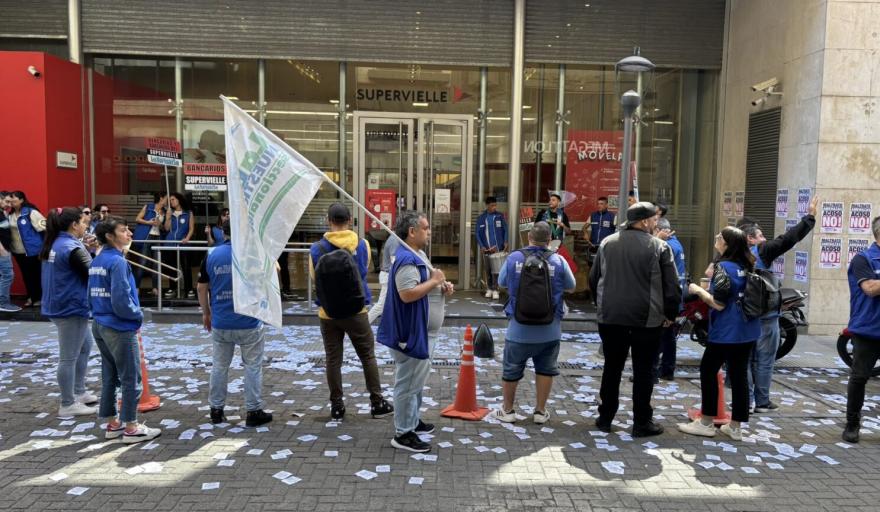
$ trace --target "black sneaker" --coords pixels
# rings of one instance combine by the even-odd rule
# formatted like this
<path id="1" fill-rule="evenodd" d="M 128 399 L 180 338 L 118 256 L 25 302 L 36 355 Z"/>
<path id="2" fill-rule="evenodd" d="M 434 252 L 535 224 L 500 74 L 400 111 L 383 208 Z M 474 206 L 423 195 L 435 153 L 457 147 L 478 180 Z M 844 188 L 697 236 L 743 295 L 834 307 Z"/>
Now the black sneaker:
<path id="1" fill-rule="evenodd" d="M 371 405 L 371 414 L 373 418 L 382 418 L 394 413 L 394 409 L 390 403 L 383 399 L 379 403 Z"/>
<path id="2" fill-rule="evenodd" d="M 213 406 L 210 410 L 210 415 L 212 424 L 216 424 L 223 423 L 227 421 L 223 408 L 213 408 Z"/>
<path id="3" fill-rule="evenodd" d="M 610 433 L 612 428 L 612 420 L 605 420 L 600 417 L 595 420 L 595 425 L 599 430 L 603 432 Z"/>
<path id="4" fill-rule="evenodd" d="M 417 426 L 414 431 L 417 434 L 429 434 L 434 432 L 435 428 L 434 424 L 426 423 L 420 419 Z"/>
<path id="5" fill-rule="evenodd" d="M 647 423 L 639 425 L 634 425 L 632 429 L 632 437 L 647 437 L 659 435 L 664 432 L 664 428 L 660 425 L 657 424 L 652 421 L 648 421 Z"/>
<path id="6" fill-rule="evenodd" d="M 391 445 L 396 448 L 418 453 L 425 453 L 431 451 L 431 445 L 422 441 L 413 431 L 411 431 L 394 437 L 391 441 Z"/>
<path id="7" fill-rule="evenodd" d="M 264 412 L 261 408 L 257 410 L 247 412 L 246 421 L 246 427 L 257 427 L 265 424 L 271 422 L 273 418 L 272 414 Z"/>
<path id="8" fill-rule="evenodd" d="M 331 418 L 334 420 L 339 421 L 343 419 L 345 415 L 346 409 L 343 403 L 337 403 L 335 404 L 331 404 Z"/>
<path id="9" fill-rule="evenodd" d="M 670 381 L 670 382 L 675 380 L 674 374 L 672 373 L 668 373 L 670 374 L 666 374 L 660 375 L 660 377 L 659 378 L 664 381 Z"/>
<path id="10" fill-rule="evenodd" d="M 771 401 L 768 404 L 760 406 L 755 405 L 754 412 L 757 413 L 764 413 L 773 412 L 779 409 L 779 406 Z"/>
<path id="11" fill-rule="evenodd" d="M 845 429 L 842 435 L 843 442 L 852 443 L 858 443 L 860 435 L 860 421 L 851 422 L 853 421 L 847 421 Z"/>

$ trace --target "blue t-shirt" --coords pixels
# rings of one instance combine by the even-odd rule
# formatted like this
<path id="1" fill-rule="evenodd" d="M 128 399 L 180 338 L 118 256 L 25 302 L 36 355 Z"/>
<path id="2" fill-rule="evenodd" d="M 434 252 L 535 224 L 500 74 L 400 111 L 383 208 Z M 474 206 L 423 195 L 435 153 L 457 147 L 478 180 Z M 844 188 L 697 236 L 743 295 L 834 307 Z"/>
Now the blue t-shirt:
<path id="1" fill-rule="evenodd" d="M 260 320 L 244 315 L 234 312 L 233 293 L 232 264 L 232 255 L 231 240 L 226 240 L 223 244 L 215 248 L 205 259 L 199 277 L 199 283 L 210 283 L 210 302 L 212 313 L 212 328 L 216 329 L 237 330 L 258 328 L 263 324 Z"/>
<path id="2" fill-rule="evenodd" d="M 710 307 L 710 326 L 708 340 L 714 343 L 726 343 L 730 344 L 750 342 L 758 339 L 761 334 L 761 326 L 760 319 L 747 319 L 743 313 L 740 302 L 746 285 L 746 278 L 745 271 L 739 264 L 729 261 L 722 261 L 717 264 L 725 270 L 730 279 L 731 285 L 730 293 L 725 303 L 725 307 L 721 312 Z M 715 285 L 715 278 L 710 284 L 710 292 L 714 297 Z"/>

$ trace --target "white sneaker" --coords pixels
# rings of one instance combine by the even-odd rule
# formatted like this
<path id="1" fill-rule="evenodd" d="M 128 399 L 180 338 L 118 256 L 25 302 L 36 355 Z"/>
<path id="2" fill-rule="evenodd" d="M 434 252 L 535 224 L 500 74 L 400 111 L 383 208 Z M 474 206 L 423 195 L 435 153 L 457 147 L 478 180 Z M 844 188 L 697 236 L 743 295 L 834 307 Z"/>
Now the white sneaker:
<path id="1" fill-rule="evenodd" d="M 487 290 L 485 294 L 485 298 L 492 298 L 492 294 L 493 294 L 492 290 Z"/>
<path id="2" fill-rule="evenodd" d="M 499 300 L 499 298 L 500 296 L 498 291 L 492 291 L 492 299 L 495 300 Z"/>
<path id="3" fill-rule="evenodd" d="M 493 409 L 491 413 L 491 417 L 505 423 L 512 423 L 516 422 L 516 416 L 513 410 L 506 412 L 502 410 L 502 407 L 497 409 Z"/>
<path id="4" fill-rule="evenodd" d="M 685 424 L 678 424 L 677 427 L 680 431 L 688 434 L 707 437 L 714 437 L 716 434 L 716 430 L 714 426 L 710 425 L 704 425 L 699 418 L 689 423 Z"/>
<path id="5" fill-rule="evenodd" d="M 130 433 L 126 430 L 123 434 L 123 443 L 127 444 L 131 444 L 143 442 L 151 440 L 157 437 L 162 433 L 161 429 L 147 427 L 145 424 L 141 423 L 134 432 Z"/>
<path id="6" fill-rule="evenodd" d="M 534 411 L 533 419 L 534 423 L 539 424 L 543 424 L 547 422 L 550 418 L 550 413 L 548 409 L 543 412 Z"/>
<path id="7" fill-rule="evenodd" d="M 83 394 L 79 395 L 75 395 L 75 400 L 83 404 L 89 405 L 94 404 L 98 402 L 98 397 L 89 391 L 87 389 Z"/>
<path id="8" fill-rule="evenodd" d="M 58 416 L 60 417 L 83 416 L 96 414 L 96 408 L 84 404 L 79 402 L 75 402 L 69 406 L 63 406 L 59 407 Z"/>
<path id="9" fill-rule="evenodd" d="M 742 441 L 742 432 L 741 428 L 732 428 L 727 424 L 720 426 L 720 431 L 729 437 L 733 440 L 738 441 Z"/>

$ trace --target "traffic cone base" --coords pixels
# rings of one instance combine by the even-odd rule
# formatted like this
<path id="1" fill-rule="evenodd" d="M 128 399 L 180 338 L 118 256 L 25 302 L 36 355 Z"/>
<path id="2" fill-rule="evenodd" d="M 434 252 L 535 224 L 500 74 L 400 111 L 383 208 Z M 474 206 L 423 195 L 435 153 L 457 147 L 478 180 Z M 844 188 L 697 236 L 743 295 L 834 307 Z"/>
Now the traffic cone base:
<path id="1" fill-rule="evenodd" d="M 714 425 L 717 426 L 729 424 L 732 418 L 728 411 L 724 394 L 724 385 L 722 373 L 719 371 L 717 375 L 718 394 L 717 409 L 718 414 L 714 419 Z M 688 415 L 689 419 L 694 420 L 700 419 L 703 415 L 701 408 L 691 407 L 688 411 Z"/>
<path id="2" fill-rule="evenodd" d="M 151 395 L 150 392 L 148 372 L 146 367 L 140 330 L 137 335 L 140 357 L 140 362 L 142 381 L 142 391 L 138 406 L 138 412 L 146 412 L 155 410 L 160 408 L 161 404 L 159 396 Z"/>
<path id="3" fill-rule="evenodd" d="M 471 411 L 459 411 L 455 409 L 455 405 L 451 405 L 441 410 L 441 416 L 476 421 L 480 420 L 486 416 L 490 412 L 490 408 L 478 407 Z"/>
<path id="4" fill-rule="evenodd" d="M 479 407 L 476 400 L 476 378 L 473 348 L 473 332 L 470 325 L 467 325 L 464 337 L 464 342 L 459 380 L 457 385 L 455 402 L 441 411 L 441 416 L 476 421 L 480 420 L 488 414 L 489 408 Z"/>

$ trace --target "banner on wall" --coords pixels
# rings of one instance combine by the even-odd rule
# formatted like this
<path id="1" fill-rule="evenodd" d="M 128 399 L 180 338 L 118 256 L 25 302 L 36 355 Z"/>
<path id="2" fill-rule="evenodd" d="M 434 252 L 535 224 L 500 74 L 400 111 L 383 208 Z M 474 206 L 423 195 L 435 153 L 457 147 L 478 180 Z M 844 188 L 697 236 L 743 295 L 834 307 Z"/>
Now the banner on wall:
<path id="1" fill-rule="evenodd" d="M 806 283 L 808 279 L 808 252 L 804 251 L 795 251 L 795 261 L 794 280 L 800 282 Z"/>
<path id="2" fill-rule="evenodd" d="M 849 234 L 871 234 L 872 203 L 862 202 L 855 202 L 851 204 L 850 213 Z"/>
<path id="3" fill-rule="evenodd" d="M 797 195 L 797 213 L 799 217 L 803 217 L 809 213 L 809 207 L 811 196 L 811 188 L 799 188 Z"/>
<path id="4" fill-rule="evenodd" d="M 788 189 L 778 189 L 776 199 L 776 218 L 785 218 L 788 216 L 789 204 L 789 193 Z"/>
<path id="5" fill-rule="evenodd" d="M 735 217 L 742 217 L 744 214 L 744 209 L 745 191 L 737 191 L 735 194 Z"/>
<path id="6" fill-rule="evenodd" d="M 565 190 L 576 195 L 577 199 L 570 204 L 565 204 L 565 211 L 571 222 L 584 222 L 596 207 L 597 198 L 608 197 L 610 209 L 616 210 L 619 192 L 623 139 L 623 131 L 598 131 L 568 130 L 568 137 L 565 184 Z"/>
<path id="7" fill-rule="evenodd" d="M 823 202 L 821 214 L 821 227 L 820 232 L 825 233 L 843 233 L 843 202 Z"/>
<path id="8" fill-rule="evenodd" d="M 728 217 L 733 215 L 733 191 L 724 191 L 723 194 L 722 208 L 722 212 L 723 216 Z"/>
<path id="9" fill-rule="evenodd" d="M 850 265 L 854 257 L 858 254 L 868 249 L 872 242 L 868 239 L 850 239 L 848 246 L 848 257 L 847 264 Z"/>
<path id="10" fill-rule="evenodd" d="M 823 269 L 839 269 L 841 266 L 842 240 L 841 238 L 820 238 L 820 258 L 819 267 Z"/>

